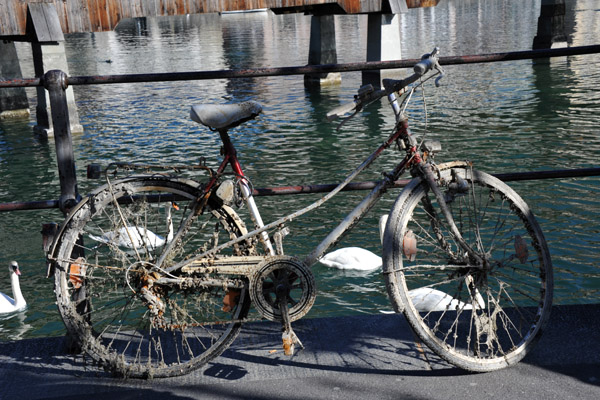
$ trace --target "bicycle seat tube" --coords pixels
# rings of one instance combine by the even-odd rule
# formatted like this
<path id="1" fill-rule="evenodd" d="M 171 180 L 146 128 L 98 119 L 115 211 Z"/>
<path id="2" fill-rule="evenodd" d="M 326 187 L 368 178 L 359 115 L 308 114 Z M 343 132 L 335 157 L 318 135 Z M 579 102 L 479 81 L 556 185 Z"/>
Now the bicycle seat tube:
<path id="1" fill-rule="evenodd" d="M 223 156 L 224 158 L 218 170 L 220 174 L 228 163 L 230 165 L 239 182 L 243 198 L 246 202 L 251 217 L 254 223 L 256 230 L 265 226 L 251 191 L 248 179 L 245 176 L 238 159 L 237 158 L 237 152 L 230 139 L 226 130 L 218 130 L 223 143 Z M 259 234 L 267 252 L 271 255 L 275 255 L 275 251 L 269 237 L 268 232 L 264 231 Z"/>

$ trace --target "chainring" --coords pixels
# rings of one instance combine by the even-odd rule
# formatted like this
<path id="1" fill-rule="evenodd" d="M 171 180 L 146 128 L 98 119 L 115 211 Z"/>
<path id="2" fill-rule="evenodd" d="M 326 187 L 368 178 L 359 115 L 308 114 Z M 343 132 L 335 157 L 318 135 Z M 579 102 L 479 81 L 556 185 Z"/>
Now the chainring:
<path id="1" fill-rule="evenodd" d="M 296 258 L 287 256 L 277 256 L 268 259 L 259 266 L 250 281 L 250 297 L 255 307 L 264 318 L 273 321 L 282 322 L 282 315 L 280 309 L 280 303 L 277 293 L 278 286 L 287 296 L 287 303 L 290 322 L 300 319 L 308 312 L 314 303 L 316 296 L 316 287 L 314 275 L 306 265 Z"/>

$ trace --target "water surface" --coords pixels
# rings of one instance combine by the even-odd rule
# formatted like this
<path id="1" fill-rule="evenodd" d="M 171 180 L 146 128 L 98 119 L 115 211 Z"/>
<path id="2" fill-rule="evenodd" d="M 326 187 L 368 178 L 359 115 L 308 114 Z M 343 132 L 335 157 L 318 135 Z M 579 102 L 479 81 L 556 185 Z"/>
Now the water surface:
<path id="1" fill-rule="evenodd" d="M 264 115 L 231 133 L 245 169 L 256 187 L 310 183 L 337 182 L 383 140 L 392 128 L 393 114 L 385 104 L 374 104 L 339 131 L 324 118 L 327 110 L 350 100 L 361 83 L 360 73 L 344 73 L 341 85 L 310 91 L 305 89 L 302 76 L 165 83 L 74 87 L 83 133 L 74 139 L 80 193 L 86 193 L 100 183 L 85 179 L 85 165 L 92 162 L 129 161 L 175 163 L 195 163 L 203 156 L 214 166 L 219 158 L 219 137 L 189 120 L 189 106 L 200 103 L 254 100 L 264 104 Z M 494 173 L 598 166 L 600 155 L 600 90 L 600 55 L 587 55 L 540 61 L 521 61 L 448 67 L 442 88 L 425 87 L 426 117 L 420 95 L 411 104 L 411 122 L 415 133 L 441 140 L 444 150 L 437 160 L 470 159 L 480 169 Z M 123 21 L 114 32 L 66 35 L 66 47 L 71 75 L 122 74 L 291 66 L 307 64 L 311 17 L 295 15 L 254 14 L 200 15 Z M 555 266 L 555 303 L 562 304 L 596 303 L 599 293 L 600 198 L 599 177 L 520 182 L 511 184 L 532 206 L 544 230 Z M 403 58 L 417 58 L 437 45 L 446 56 L 531 49 L 541 1 L 444 0 L 435 8 L 411 10 L 401 16 Z M 22 267 L 22 288 L 30 306 L 24 313 L 0 318 L 0 340 L 61 334 L 65 331 L 54 303 L 53 280 L 47 278 L 40 233 L 41 223 L 62 220 L 58 210 L 0 213 L 0 266 L 16 258 Z M 0 121 L 0 202 L 58 198 L 59 189 L 53 140 L 32 135 L 33 117 L 27 121 Z M 381 274 L 333 270 L 316 264 L 318 299 L 308 317 L 372 313 L 390 309 Z M 293 222 L 284 244 L 287 254 L 303 256 L 361 199 L 361 193 L 342 194 L 325 207 Z M 599 11 L 596 1 L 569 1 L 566 19 L 569 46 L 600 44 Z M 364 16 L 336 16 L 338 62 L 363 62 L 366 43 L 366 20 Z M 339 246 L 360 246 L 380 254 L 377 219 L 390 208 L 398 192 L 390 192 L 359 227 L 343 239 Z M 267 221 L 304 206 L 317 199 L 315 195 L 257 199 Z M 381 158 L 360 180 L 375 179 L 394 162 L 394 156 Z M 23 76 L 33 76 L 28 46 L 19 43 L 18 51 L 25 61 Z M 8 274 L 0 273 L 0 291 L 10 292 Z M 35 111 L 35 92 L 27 88 L 31 106 Z"/>

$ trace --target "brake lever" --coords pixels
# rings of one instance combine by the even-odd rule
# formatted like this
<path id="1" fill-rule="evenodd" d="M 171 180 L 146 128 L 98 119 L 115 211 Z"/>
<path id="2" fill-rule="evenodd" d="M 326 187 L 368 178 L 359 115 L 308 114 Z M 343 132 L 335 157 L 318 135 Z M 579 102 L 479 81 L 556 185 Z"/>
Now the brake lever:
<path id="1" fill-rule="evenodd" d="M 445 76 L 445 72 L 442 68 L 437 60 L 436 61 L 434 68 L 438 71 L 439 75 L 435 80 L 435 85 L 436 87 L 440 87 L 440 85 L 439 81 Z"/>
<path id="2" fill-rule="evenodd" d="M 336 129 L 336 132 L 340 130 L 343 125 L 351 119 L 359 112 L 361 111 L 362 107 L 357 107 L 353 113 L 349 116 L 343 119 L 338 125 Z"/>

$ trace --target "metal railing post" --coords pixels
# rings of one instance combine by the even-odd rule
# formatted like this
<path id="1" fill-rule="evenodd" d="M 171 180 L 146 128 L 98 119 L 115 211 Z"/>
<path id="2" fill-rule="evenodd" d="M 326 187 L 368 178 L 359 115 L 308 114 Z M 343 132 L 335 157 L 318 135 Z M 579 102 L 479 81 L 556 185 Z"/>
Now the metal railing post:
<path id="1" fill-rule="evenodd" d="M 67 80 L 67 76 L 62 70 L 50 70 L 44 74 L 43 81 L 44 87 L 49 92 L 51 112 L 54 132 L 55 145 L 61 190 L 61 194 L 59 200 L 59 208 L 65 215 L 80 199 L 77 188 L 77 182 L 70 124 L 66 90 L 68 86 Z"/>

